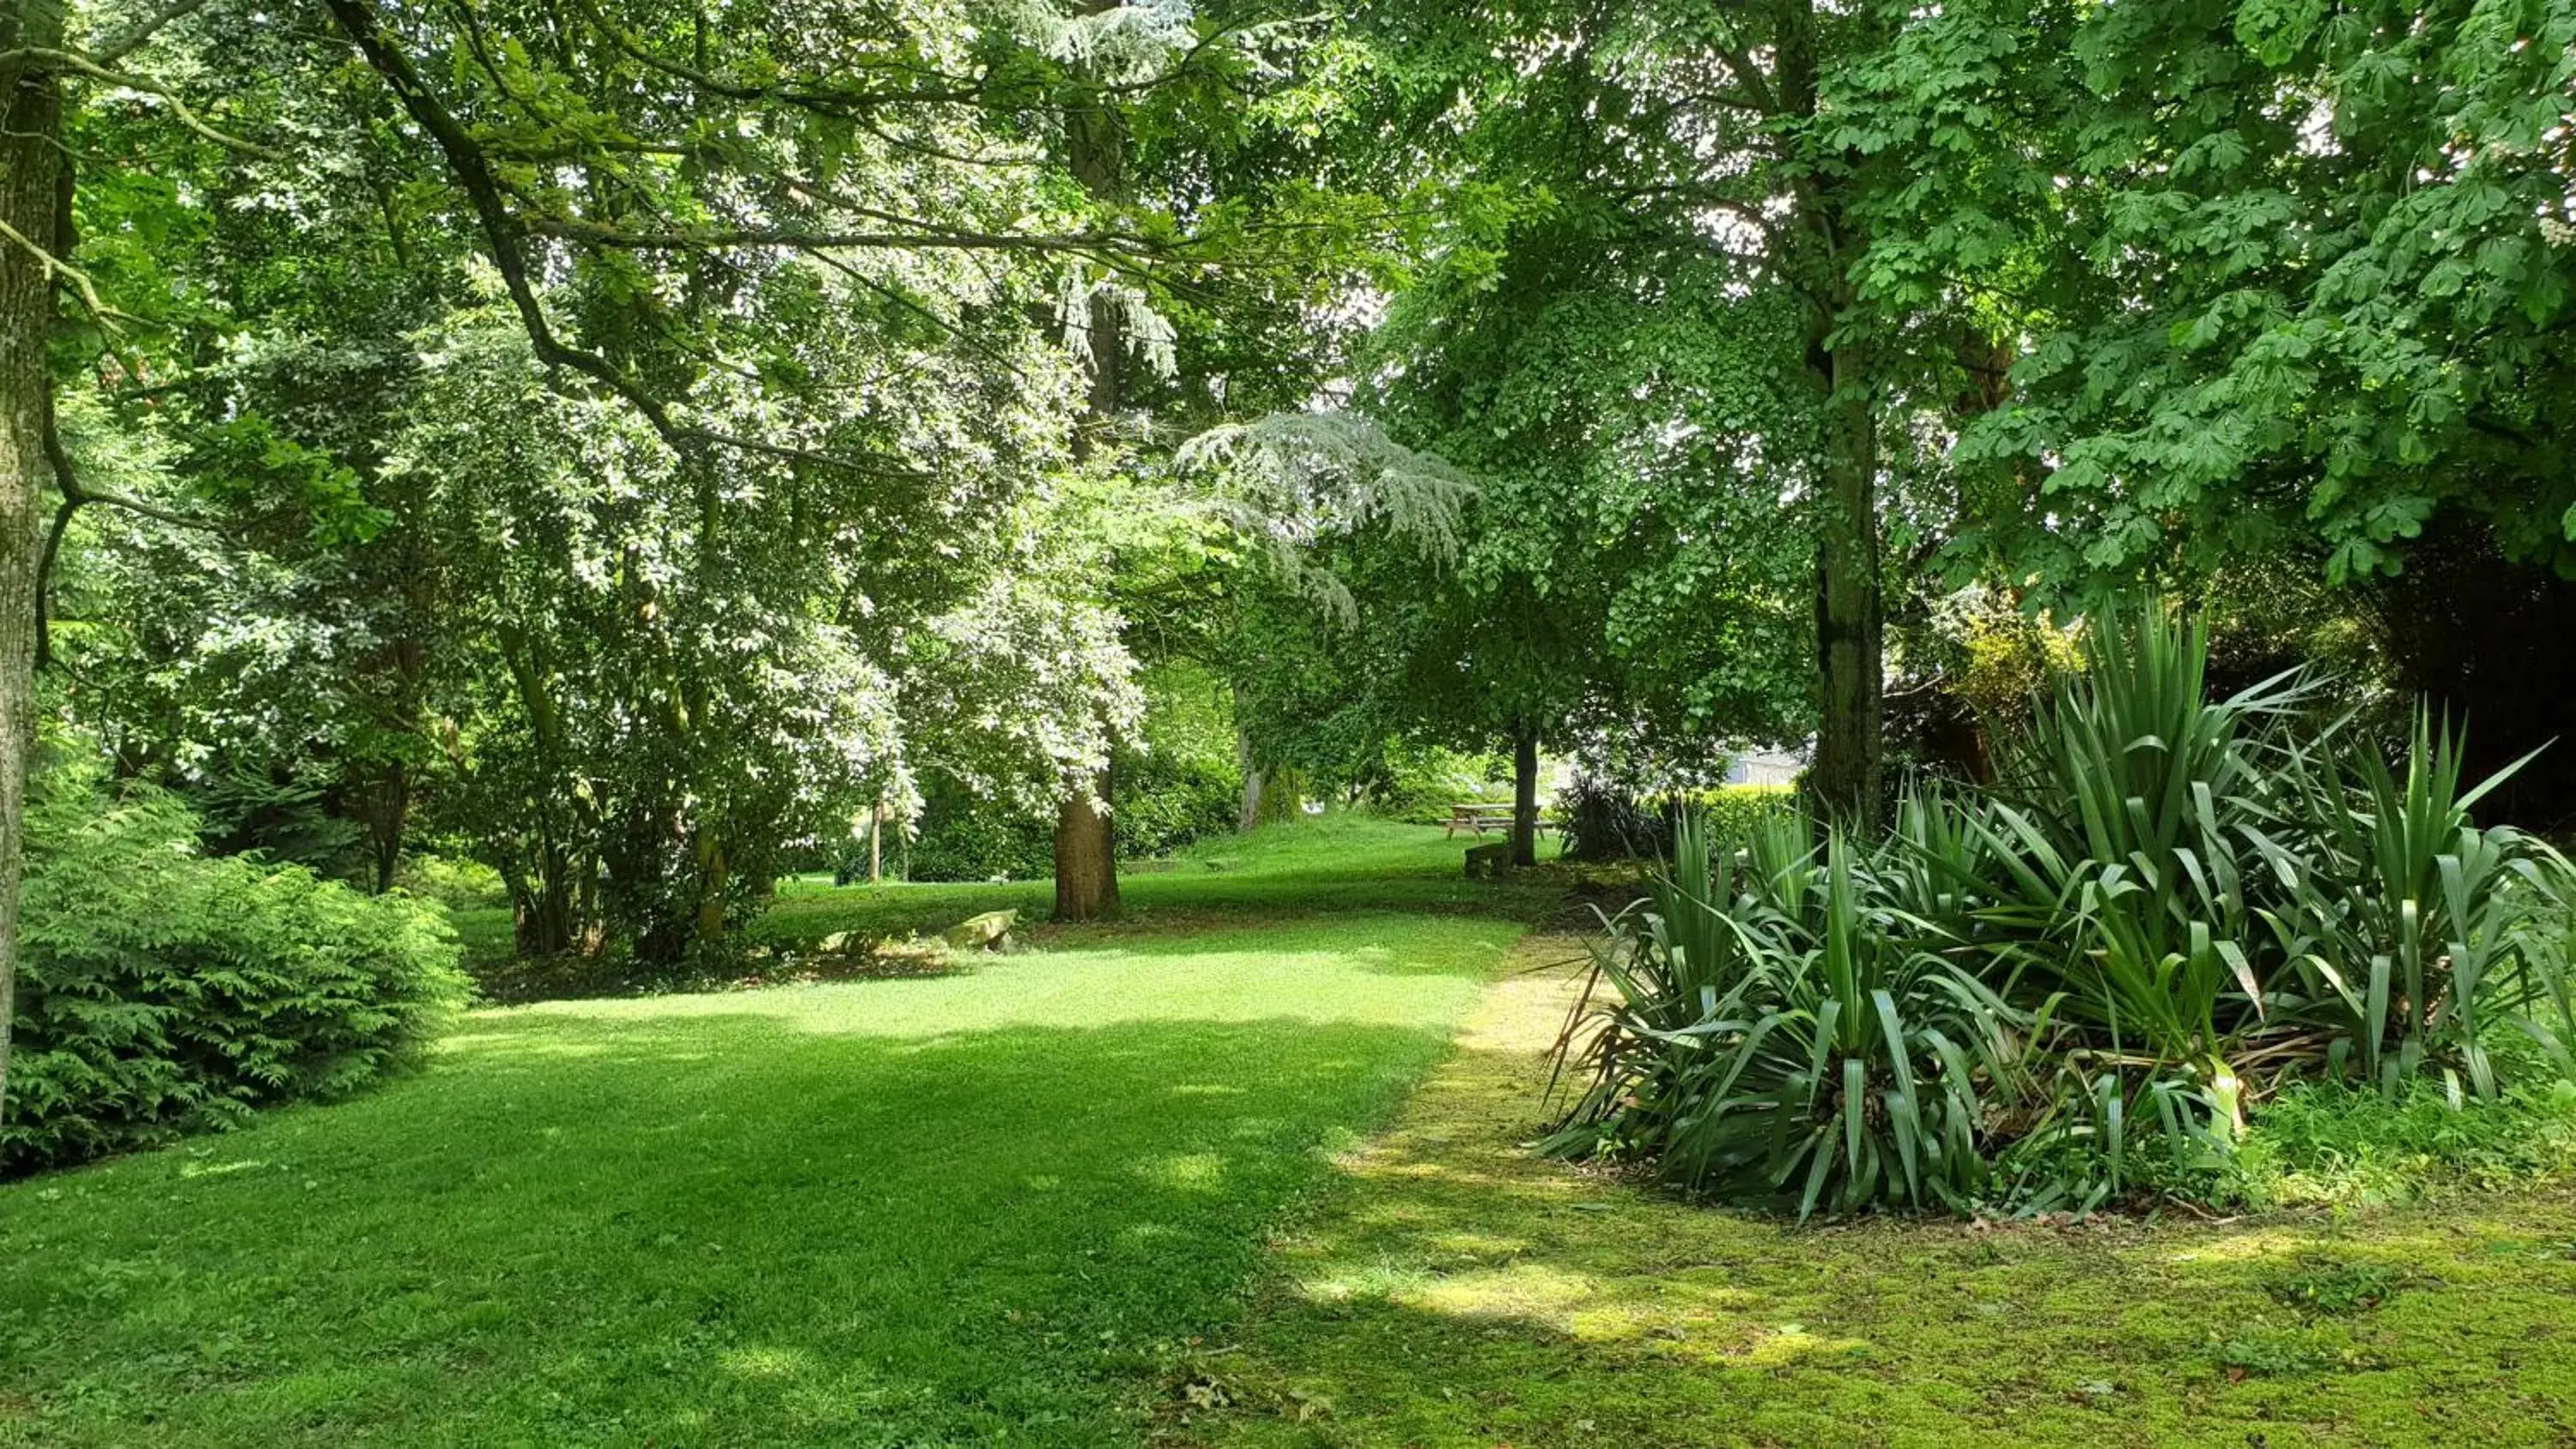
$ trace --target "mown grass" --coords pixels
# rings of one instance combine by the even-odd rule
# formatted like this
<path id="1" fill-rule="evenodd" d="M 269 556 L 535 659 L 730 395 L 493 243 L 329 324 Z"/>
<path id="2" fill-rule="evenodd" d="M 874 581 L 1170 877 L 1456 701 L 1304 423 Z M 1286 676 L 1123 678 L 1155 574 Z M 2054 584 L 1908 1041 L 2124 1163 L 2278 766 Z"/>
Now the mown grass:
<path id="1" fill-rule="evenodd" d="M 1141 934 L 981 962 L 966 976 L 478 1011 L 422 1074 L 345 1105 L 282 1111 L 239 1133 L 0 1188 L 0 1445 L 1098 1445 L 1134 1442 L 1161 1365 L 1237 1313 L 1265 1237 L 1330 1175 L 1326 1155 L 1377 1123 L 1433 1060 L 1519 927 L 1491 919 L 1356 910 L 1178 939 Z"/>
<path id="2" fill-rule="evenodd" d="M 424 1073 L 342 1106 L 290 1109 L 233 1135 L 0 1187 L 0 1445 L 2256 1446 L 2576 1443 L 2576 1199 L 2566 1188 L 2526 1187 L 2432 1206 L 2218 1223 L 2104 1218 L 2083 1226 L 1979 1228 L 1914 1220 L 1803 1228 L 1696 1206 L 1534 1156 L 1543 1046 L 1563 1021 L 1564 973 L 1511 970 L 1507 951 L 1554 893 L 1472 884 L 1436 832 L 1333 820 L 1255 839 L 1233 870 L 1135 879 L 1136 912 L 1116 928 L 1041 933 L 1025 955 L 979 958 L 966 975 L 477 1011 Z M 864 892 L 835 930 L 990 908 L 987 886 Z M 1571 940 L 1535 938 L 1519 969 L 1572 955 Z"/>
<path id="3" fill-rule="evenodd" d="M 1469 881 L 1462 871 L 1465 848 L 1497 838 L 1445 837 L 1440 829 L 1337 811 L 1265 827 L 1253 835 L 1209 840 L 1179 854 L 1171 870 L 1127 871 L 1120 882 L 1127 930 L 1160 931 L 1217 919 L 1387 910 L 1536 916 L 1561 894 L 1554 886 Z M 772 906 L 751 929 L 754 940 L 777 946 L 802 945 L 842 931 L 882 940 L 931 933 L 986 910 L 1018 909 L 1027 923 L 1042 923 L 1053 907 L 1053 886 L 1048 880 L 1001 882 L 899 882 L 841 887 L 801 879 L 785 884 Z M 510 953 L 510 920 L 504 908 L 453 912 L 470 964 L 487 967 Z M 1541 839 L 1541 859 L 1555 858 L 1556 837 Z"/>
<path id="4" fill-rule="evenodd" d="M 1181 1370 L 1162 1426 L 1168 1441 L 1243 1449 L 1350 1446 L 2176 1445 L 2567 1445 L 2576 1435 L 2576 1194 L 2561 1186 L 2353 1216 L 1998 1226 L 1886 1219 L 1811 1229 L 1714 1210 L 1536 1158 L 1521 1146 L 1538 1122 L 1542 1048 L 1563 1021 L 1567 982 L 1558 973 L 1514 976 L 1471 1015 L 1461 1051 L 1433 1073 L 1390 1134 L 1352 1161 L 1336 1206 L 1290 1243 L 1247 1328 Z M 1549 959 L 1536 937 L 1526 961 Z"/>

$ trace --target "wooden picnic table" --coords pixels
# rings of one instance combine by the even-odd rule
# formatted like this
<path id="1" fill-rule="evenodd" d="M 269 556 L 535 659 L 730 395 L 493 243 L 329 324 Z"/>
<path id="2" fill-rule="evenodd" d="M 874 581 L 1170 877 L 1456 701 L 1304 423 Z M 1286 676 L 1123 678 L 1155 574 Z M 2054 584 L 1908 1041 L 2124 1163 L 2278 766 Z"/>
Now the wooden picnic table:
<path id="1" fill-rule="evenodd" d="M 1452 804 L 1444 838 L 1453 838 L 1462 829 L 1481 837 L 1490 829 L 1508 832 L 1513 825 L 1514 807 L 1507 803 L 1468 802 Z M 1536 823 L 1536 829 L 1542 833 L 1555 827 L 1555 823 L 1542 811 Z"/>

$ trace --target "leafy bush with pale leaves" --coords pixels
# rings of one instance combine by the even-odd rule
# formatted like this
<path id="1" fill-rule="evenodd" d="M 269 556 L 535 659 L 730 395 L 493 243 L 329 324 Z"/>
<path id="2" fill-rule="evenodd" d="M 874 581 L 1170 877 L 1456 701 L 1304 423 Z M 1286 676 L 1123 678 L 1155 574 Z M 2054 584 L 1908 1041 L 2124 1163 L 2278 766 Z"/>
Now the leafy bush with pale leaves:
<path id="1" fill-rule="evenodd" d="M 2084 670 L 2061 672 L 2031 710 L 1993 790 L 1909 792 L 1884 840 L 1823 842 L 1803 820 L 1686 830 L 1650 898 L 1611 922 L 1591 986 L 1559 1045 L 1561 1064 L 1585 1080 L 1555 1149 L 1637 1156 L 1694 1191 L 1841 1213 L 1885 1204 L 2079 1211 L 2141 1188 L 2215 1197 L 2266 1103 L 2301 1085 L 2339 1085 L 2391 1103 L 2489 1104 L 2576 1072 L 2576 869 L 2541 842 L 2507 828 L 2478 828 L 2468 812 L 2495 781 L 2464 789 L 2457 742 L 2421 715 L 2396 765 L 2338 721 L 2317 719 L 2313 681 L 2286 676 L 2218 702 L 2206 698 L 2206 637 L 2149 604 L 2116 612 L 2091 634 Z"/>
<path id="2" fill-rule="evenodd" d="M 8 1099 L 0 1123 L 0 1176 L 152 1144 L 184 1131 L 232 1125 L 258 1107 L 352 1092 L 412 1059 L 467 995 L 454 941 L 434 909 L 398 896 L 371 897 L 303 869 L 199 852 L 195 818 L 167 794 L 139 787 L 111 796 L 79 769 L 61 766 L 38 775 L 30 792 L 20 968 Z"/>

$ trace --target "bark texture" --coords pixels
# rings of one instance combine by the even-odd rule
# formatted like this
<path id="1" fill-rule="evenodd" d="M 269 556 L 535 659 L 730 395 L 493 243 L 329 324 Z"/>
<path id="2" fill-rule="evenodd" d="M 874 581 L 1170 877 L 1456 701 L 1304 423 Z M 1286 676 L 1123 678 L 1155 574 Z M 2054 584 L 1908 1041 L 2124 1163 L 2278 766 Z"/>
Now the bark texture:
<path id="1" fill-rule="evenodd" d="M 27 762 L 32 743 L 37 580 L 42 544 L 39 493 L 47 469 L 51 403 L 46 357 L 55 315 L 53 271 L 39 250 L 66 251 L 68 217 L 60 140 L 62 99 L 58 77 L 45 61 L 23 59 L 0 68 L 0 218 L 12 234 L 0 239 L 0 1113 L 6 1112 L 10 1028 L 14 1012 Z M 0 0 L 0 54 L 61 50 L 65 10 L 58 0 Z"/>
<path id="2" fill-rule="evenodd" d="M 1120 909 L 1119 883 L 1115 867 L 1115 839 L 1112 821 L 1103 805 L 1112 781 L 1105 770 L 1094 781 L 1094 790 L 1071 795 L 1061 806 L 1054 842 L 1056 920 L 1076 922 L 1114 918 Z"/>
<path id="3" fill-rule="evenodd" d="M 1055 920 L 1077 923 L 1115 916 L 1119 905 L 1114 829 L 1109 813 L 1110 771 L 1105 767 L 1083 788 L 1072 791 L 1061 804 L 1054 842 Z M 1085 339 L 1090 385 L 1083 417 L 1077 423 L 1073 449 L 1077 460 L 1089 458 L 1124 404 L 1125 320 L 1117 304 L 1105 296 L 1094 296 L 1087 311 Z M 1125 190 L 1125 137 L 1122 119 L 1105 98 L 1074 109 L 1067 114 L 1067 157 L 1077 180 L 1093 197 L 1114 200 Z M 1116 8 L 1118 0 L 1085 0 L 1085 14 Z"/>
<path id="4" fill-rule="evenodd" d="M 1853 345 L 1833 347 L 1821 360 L 1829 388 L 1817 607 L 1821 716 L 1811 789 L 1826 813 L 1857 830 L 1875 827 L 1880 816 L 1884 716 L 1882 575 L 1876 496 L 1875 421 L 1863 362 Z"/>
<path id="5" fill-rule="evenodd" d="M 1858 324 L 1851 274 L 1867 243 L 1849 200 L 1851 157 L 1826 153 L 1816 127 L 1803 125 L 1794 179 L 1797 205 L 1791 268 L 1807 298 L 1806 364 L 1811 383 L 1825 400 L 1818 516 L 1817 627 L 1821 718 L 1809 791 L 1820 812 L 1856 830 L 1871 830 L 1880 822 L 1883 739 L 1883 605 L 1877 483 L 1875 382 L 1867 340 Z M 1817 0 L 1783 0 L 1774 54 L 1781 111 L 1808 122 L 1819 117 L 1820 12 Z"/>
<path id="6" fill-rule="evenodd" d="M 1536 865 L 1538 749 L 1537 733 L 1534 727 L 1524 721 L 1516 723 L 1514 731 L 1514 811 L 1509 843 L 1511 862 L 1516 868 Z"/>

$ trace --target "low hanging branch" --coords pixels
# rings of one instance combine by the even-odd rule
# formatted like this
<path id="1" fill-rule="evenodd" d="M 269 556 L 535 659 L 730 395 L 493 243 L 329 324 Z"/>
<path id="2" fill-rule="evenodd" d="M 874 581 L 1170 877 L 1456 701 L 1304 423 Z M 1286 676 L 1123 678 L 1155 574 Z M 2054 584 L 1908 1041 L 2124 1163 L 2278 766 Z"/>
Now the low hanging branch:
<path id="1" fill-rule="evenodd" d="M 126 30 L 111 36 L 91 49 L 91 57 L 102 66 L 114 66 L 147 43 L 165 27 L 206 7 L 210 0 L 173 0 L 163 6 L 136 19 Z"/>
<path id="2" fill-rule="evenodd" d="M 205 140 L 235 152 L 273 161 L 286 160 L 282 153 L 222 130 L 191 108 L 175 89 L 151 78 L 122 71 L 89 56 L 68 49 L 26 48 L 0 54 L 0 64 L 31 62 L 64 73 L 76 74 L 127 90 L 157 97 L 181 126 Z"/>
<path id="3" fill-rule="evenodd" d="M 408 55 L 386 34 L 366 0 L 324 0 L 335 21 L 441 153 L 450 172 L 469 201 L 514 308 L 540 362 L 590 376 L 637 409 L 675 451 L 687 452 L 702 430 L 679 427 L 659 401 L 598 354 L 560 342 L 543 310 L 530 279 L 523 244 L 527 230 L 509 210 L 499 181 L 481 147 L 429 89 Z"/>
<path id="4" fill-rule="evenodd" d="M 79 509 L 91 504 L 113 507 L 173 526 L 214 531 L 222 527 L 218 522 L 153 505 L 118 493 L 87 487 L 81 482 L 63 442 L 50 396 L 43 407 L 42 445 L 61 497 L 41 550 L 36 577 L 36 668 L 43 669 L 52 663 L 50 644 L 50 583 L 65 536 Z"/>
<path id="5" fill-rule="evenodd" d="M 1349 412 L 1274 413 L 1249 423 L 1220 426 L 1183 443 L 1176 460 L 1184 469 L 1207 468 L 1225 481 L 1214 508 L 1236 534 L 1257 544 L 1273 569 L 1346 625 L 1356 617 L 1356 605 L 1343 581 L 1310 561 L 1310 545 L 1327 533 L 1380 520 L 1429 560 L 1446 565 L 1460 552 L 1460 517 L 1482 490 L 1474 478 L 1439 455 L 1413 450 L 1391 439 L 1373 421 Z"/>
<path id="6" fill-rule="evenodd" d="M 888 230 L 845 233 L 762 228 L 633 230 L 571 218 L 519 215 L 487 149 L 432 90 L 409 55 L 383 27 L 367 0 L 323 0 L 338 27 L 438 149 L 456 186 L 464 193 L 515 311 L 540 363 L 586 377 L 634 408 L 672 450 L 686 458 L 712 445 L 796 463 L 871 476 L 919 480 L 920 471 L 711 429 L 674 418 L 669 404 L 600 354 L 565 341 L 547 317 L 531 272 L 527 243 L 534 237 L 617 250 L 715 251 L 730 248 L 773 248 L 810 254 L 860 248 L 1062 252 L 1097 257 L 1141 245 L 1138 238 L 1109 233 L 1015 235 L 956 229 L 881 212 L 862 212 Z M 751 94 L 774 97 L 777 87 L 757 87 Z M 963 101 L 974 97 L 962 94 L 926 98 Z"/>

